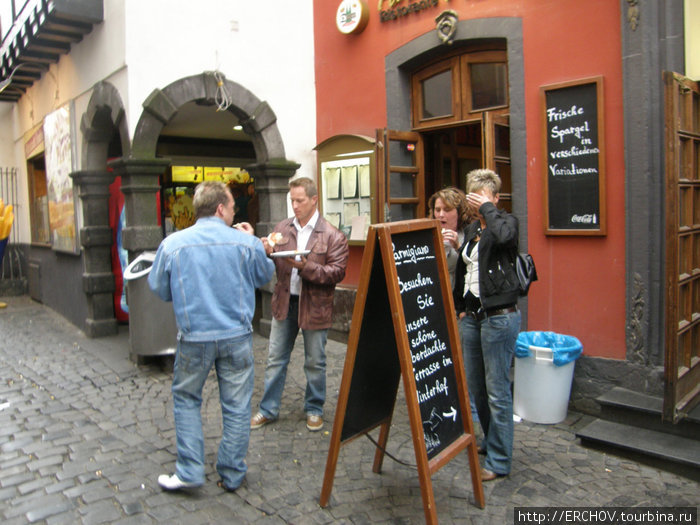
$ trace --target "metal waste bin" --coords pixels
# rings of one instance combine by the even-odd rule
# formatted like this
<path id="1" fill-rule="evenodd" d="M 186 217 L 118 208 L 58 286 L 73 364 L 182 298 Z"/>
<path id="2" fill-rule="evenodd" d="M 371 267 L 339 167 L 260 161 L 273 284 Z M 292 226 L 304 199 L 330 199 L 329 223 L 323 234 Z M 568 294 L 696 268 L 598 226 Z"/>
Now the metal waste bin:
<path id="1" fill-rule="evenodd" d="M 132 355 L 141 356 L 170 355 L 175 353 L 177 342 L 177 327 L 171 302 L 165 302 L 150 290 L 147 280 L 155 257 L 155 252 L 143 252 L 130 263 L 125 270 L 123 276 L 127 286 L 127 302 L 129 309 L 129 330 L 131 351 Z"/>

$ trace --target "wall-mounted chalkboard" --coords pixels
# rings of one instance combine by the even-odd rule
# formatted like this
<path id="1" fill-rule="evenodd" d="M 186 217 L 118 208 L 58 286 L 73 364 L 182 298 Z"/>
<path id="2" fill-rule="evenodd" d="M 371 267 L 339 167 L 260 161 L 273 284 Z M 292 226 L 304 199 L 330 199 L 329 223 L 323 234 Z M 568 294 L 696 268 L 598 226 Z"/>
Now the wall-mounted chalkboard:
<path id="1" fill-rule="evenodd" d="M 373 471 L 380 472 L 401 377 L 403 382 L 427 523 L 437 523 L 435 504 L 430 476 L 464 449 L 468 450 L 475 500 L 480 507 L 484 507 L 484 499 L 455 313 L 439 225 L 435 220 L 422 219 L 372 225 L 366 242 L 343 374 L 320 502 L 322 507 L 328 504 L 340 445 L 380 427 Z"/>
<path id="2" fill-rule="evenodd" d="M 540 91 L 544 113 L 545 195 L 545 233 L 552 235 L 606 235 L 605 179 L 604 146 L 603 83 L 602 76 L 541 87 Z"/>

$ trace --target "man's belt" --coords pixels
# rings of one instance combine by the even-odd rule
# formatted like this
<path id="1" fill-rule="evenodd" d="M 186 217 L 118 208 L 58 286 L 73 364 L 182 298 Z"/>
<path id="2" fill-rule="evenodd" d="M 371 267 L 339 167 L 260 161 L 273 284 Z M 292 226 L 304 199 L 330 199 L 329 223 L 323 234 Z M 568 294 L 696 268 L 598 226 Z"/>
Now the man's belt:
<path id="1" fill-rule="evenodd" d="M 480 309 L 477 311 L 465 311 L 465 314 L 476 321 L 480 321 L 488 317 L 496 315 L 502 315 L 515 312 L 517 311 L 517 306 L 513 305 L 513 306 L 504 307 L 500 308 L 487 309 L 487 310 Z"/>

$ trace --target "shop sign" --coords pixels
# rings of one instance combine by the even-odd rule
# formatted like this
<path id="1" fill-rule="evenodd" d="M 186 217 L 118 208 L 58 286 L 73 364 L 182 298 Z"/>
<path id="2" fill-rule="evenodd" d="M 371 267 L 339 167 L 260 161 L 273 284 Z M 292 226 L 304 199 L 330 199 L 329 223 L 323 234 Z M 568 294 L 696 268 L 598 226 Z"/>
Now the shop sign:
<path id="1" fill-rule="evenodd" d="M 439 0 L 415 0 L 411 1 L 403 0 L 379 0 L 379 4 L 378 7 L 380 15 L 380 22 L 396 20 L 402 17 L 438 6 Z M 385 3 L 389 4 L 389 9 L 383 9 Z"/>
<path id="2" fill-rule="evenodd" d="M 369 19 L 369 14 L 367 6 L 364 0 L 343 0 L 339 6 L 336 15 L 336 25 L 339 31 L 344 34 L 358 34 L 363 31 L 367 24 Z"/>

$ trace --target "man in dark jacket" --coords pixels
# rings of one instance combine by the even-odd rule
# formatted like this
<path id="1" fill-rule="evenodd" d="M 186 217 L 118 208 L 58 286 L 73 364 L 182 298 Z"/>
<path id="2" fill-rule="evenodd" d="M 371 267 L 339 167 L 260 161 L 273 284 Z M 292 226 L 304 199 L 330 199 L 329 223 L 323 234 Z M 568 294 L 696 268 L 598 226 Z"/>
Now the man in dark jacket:
<path id="1" fill-rule="evenodd" d="M 514 262 L 518 252 L 518 219 L 497 207 L 501 182 L 497 174 L 490 170 L 481 169 L 469 172 L 467 183 L 467 202 L 479 219 L 469 225 L 457 264 L 454 291 L 455 306 L 459 316 L 459 326 L 465 368 L 470 394 L 473 398 L 485 437 L 480 449 L 487 454 L 481 474 L 482 480 L 487 481 L 509 474 L 512 461 L 513 423 L 513 403 L 511 391 L 510 369 L 521 321 L 521 314 L 517 307 L 519 288 Z"/>
<path id="2" fill-rule="evenodd" d="M 304 369 L 307 381 L 304 406 L 308 431 L 320 431 L 323 425 L 323 409 L 326 391 L 326 362 L 325 349 L 328 330 L 331 324 L 335 285 L 344 278 L 349 252 L 347 241 L 344 235 L 319 215 L 317 208 L 318 194 L 315 183 L 310 178 L 300 177 L 291 180 L 289 184 L 291 201 L 295 216 L 282 221 L 275 226 L 274 233 L 262 240 L 268 254 L 295 251 L 308 251 L 308 255 L 297 255 L 290 257 L 275 257 L 277 280 L 272 299 L 273 317 L 270 336 L 268 361 L 266 366 L 263 395 L 258 413 L 251 420 L 251 429 L 259 428 L 278 418 L 288 365 L 297 334 L 300 328 L 304 338 L 305 360 Z"/>

